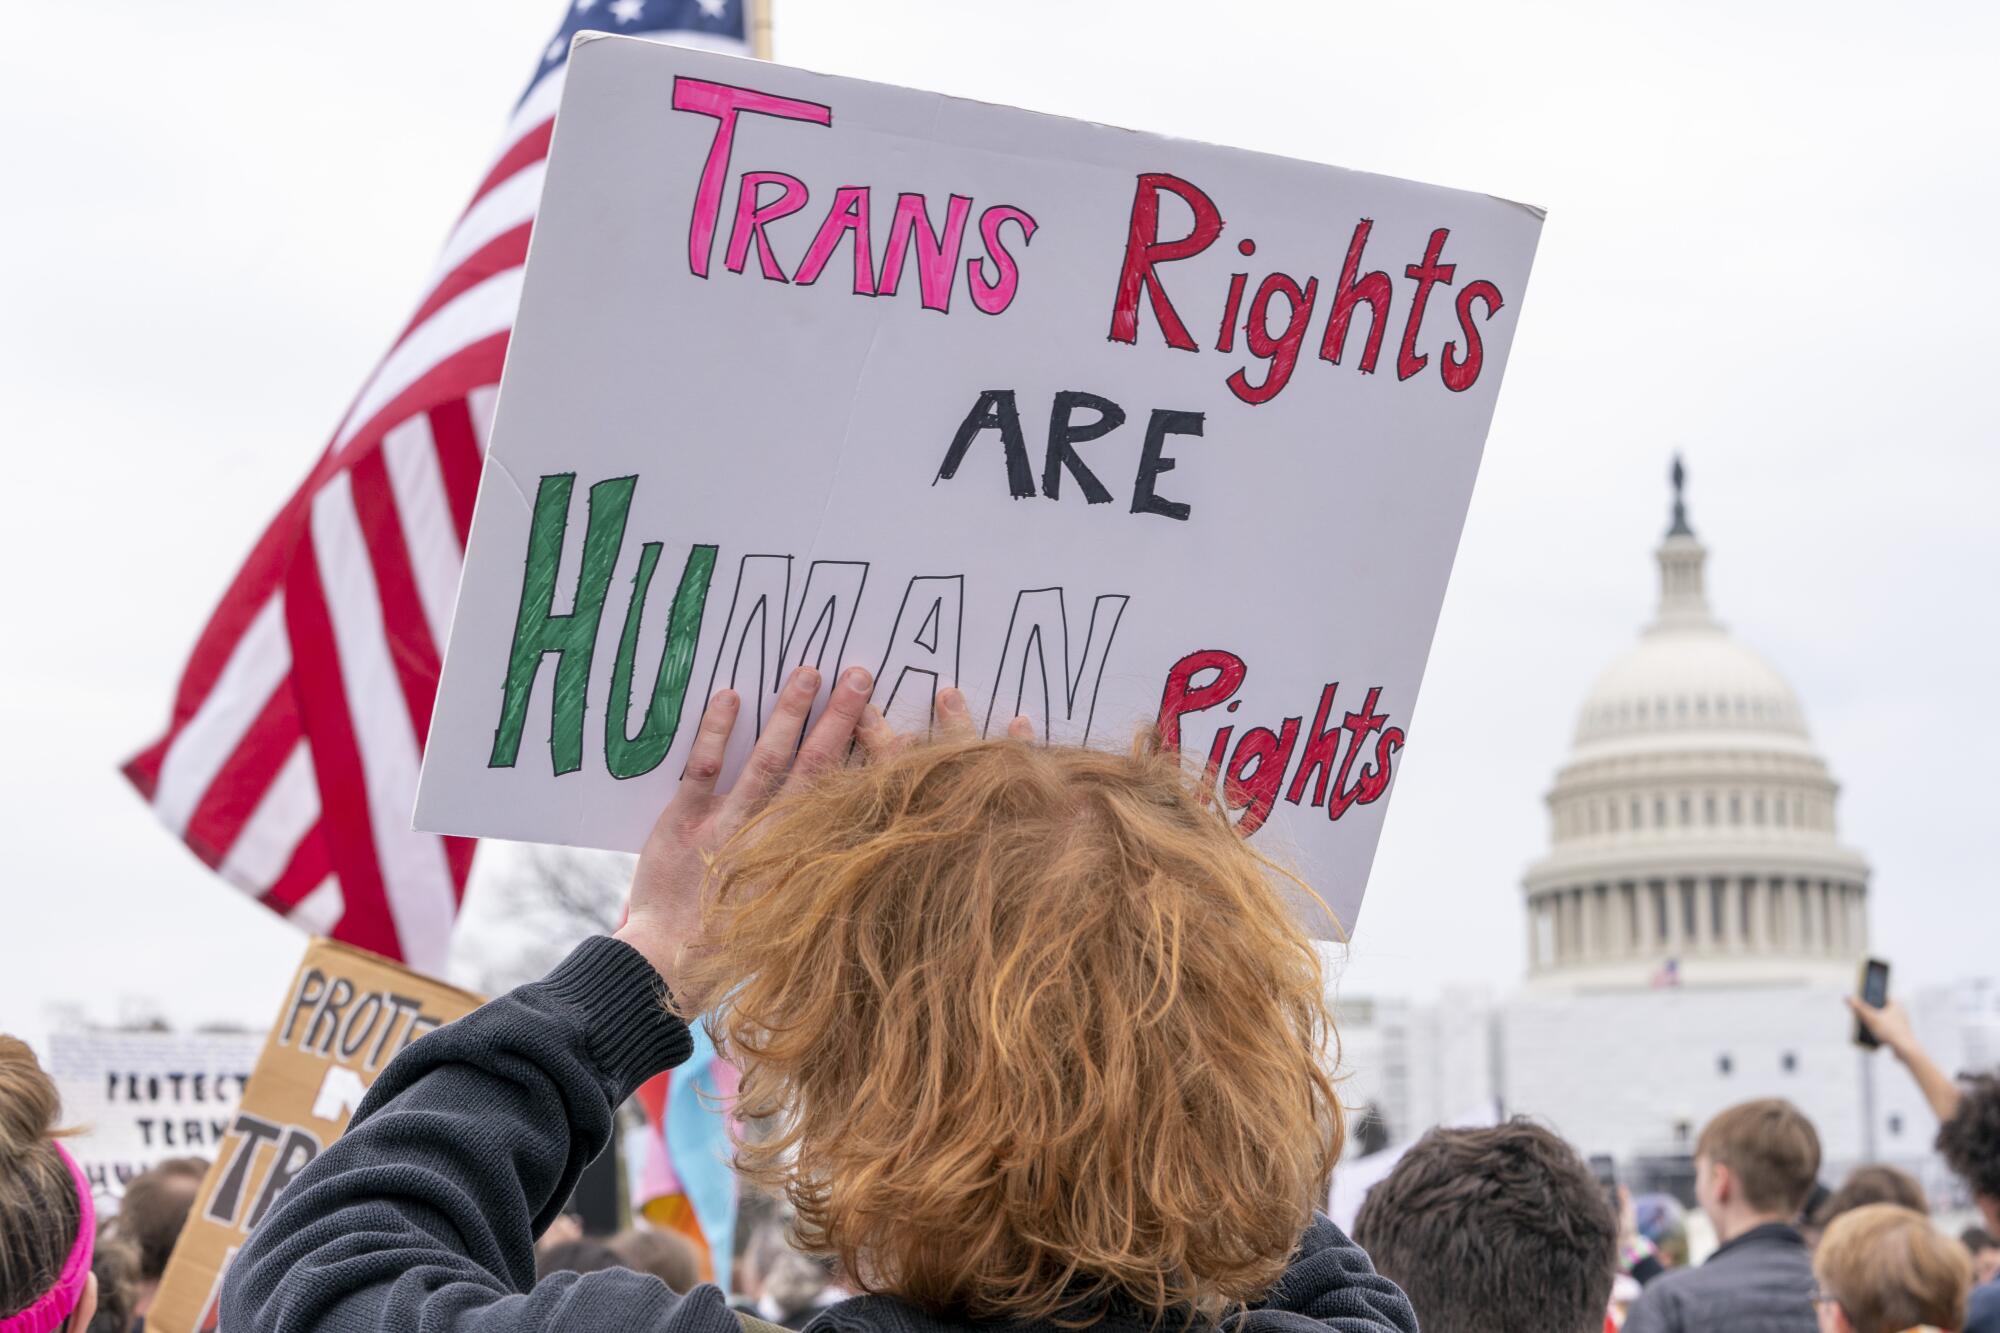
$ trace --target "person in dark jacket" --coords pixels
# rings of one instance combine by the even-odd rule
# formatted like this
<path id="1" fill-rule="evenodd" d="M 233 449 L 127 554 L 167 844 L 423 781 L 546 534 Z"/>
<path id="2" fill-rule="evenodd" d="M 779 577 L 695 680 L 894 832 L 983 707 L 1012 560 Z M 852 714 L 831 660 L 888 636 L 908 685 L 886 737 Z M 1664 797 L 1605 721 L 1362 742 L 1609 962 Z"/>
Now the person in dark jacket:
<path id="1" fill-rule="evenodd" d="M 1762 1099 L 1727 1108 L 1705 1124 L 1696 1144 L 1696 1195 L 1722 1243 L 1699 1267 L 1666 1272 L 1648 1284 L 1629 1314 L 1623 1333 L 1819 1333 L 1810 1251 L 1793 1223 L 1811 1192 L 1822 1158 L 1815 1128 L 1793 1105 L 1780 1099 Z"/>
<path id="2" fill-rule="evenodd" d="M 785 685 L 732 791 L 715 790 L 740 701 L 728 690 L 709 701 L 678 789 L 641 855 L 623 928 L 581 945 L 555 972 L 415 1041 L 377 1078 L 344 1135 L 298 1174 L 239 1252 L 224 1283 L 221 1324 L 237 1333 L 372 1330 L 478 1333 L 567 1329 L 737 1333 L 737 1321 L 713 1285 L 677 1297 L 657 1278 L 623 1269 L 534 1279 L 533 1244 L 612 1133 L 614 1109 L 645 1080 L 689 1056 L 688 1018 L 699 1012 L 742 1074 L 737 1110 L 779 1126 L 768 1140 L 738 1146 L 738 1170 L 787 1192 L 802 1248 L 834 1257 L 853 1297 L 814 1318 L 827 1333 L 937 1333 L 949 1329 L 1157 1328 L 1253 1323 L 1257 1333 L 1416 1333 L 1408 1300 L 1314 1209 L 1342 1141 L 1319 959 L 1263 862 L 1169 755 L 1138 745 L 1129 756 L 1032 744 L 1019 719 L 1007 739 L 980 741 L 957 691 L 939 694 L 940 742 L 903 746 L 871 707 L 867 672 L 846 671 L 808 733 L 818 674 L 803 667 Z M 856 733 L 875 762 L 843 765 Z"/>

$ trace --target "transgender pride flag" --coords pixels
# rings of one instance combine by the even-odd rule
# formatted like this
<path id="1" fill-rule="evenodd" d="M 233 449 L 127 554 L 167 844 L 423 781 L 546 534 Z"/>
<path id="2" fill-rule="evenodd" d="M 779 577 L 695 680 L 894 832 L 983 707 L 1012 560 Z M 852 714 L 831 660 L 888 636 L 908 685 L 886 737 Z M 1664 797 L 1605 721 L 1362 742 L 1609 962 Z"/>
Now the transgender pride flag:
<path id="1" fill-rule="evenodd" d="M 718 1055 L 700 1023 L 690 1025 L 695 1047 L 689 1059 L 668 1073 L 652 1077 L 636 1094 L 647 1117 L 639 1152 L 628 1154 L 628 1161 L 639 1162 L 631 1196 L 634 1208 L 655 1226 L 681 1234 L 695 1244 L 704 1262 L 705 1276 L 729 1294 L 737 1202 L 737 1182 L 729 1166 L 731 1117 L 728 1106 L 737 1091 L 737 1071 Z"/>

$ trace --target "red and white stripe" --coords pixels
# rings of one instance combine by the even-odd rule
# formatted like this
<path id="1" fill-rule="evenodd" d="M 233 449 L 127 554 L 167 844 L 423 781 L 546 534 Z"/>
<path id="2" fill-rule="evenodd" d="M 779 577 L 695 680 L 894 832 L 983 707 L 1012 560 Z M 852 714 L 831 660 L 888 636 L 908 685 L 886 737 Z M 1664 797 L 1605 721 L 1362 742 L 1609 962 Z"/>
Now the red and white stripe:
<path id="1" fill-rule="evenodd" d="M 124 768 L 167 827 L 228 881 L 303 927 L 441 973 L 474 844 L 411 830 L 410 814 L 498 382 L 515 310 L 565 65 L 541 80 L 515 110 L 504 144 L 446 243 L 429 287 L 308 477 L 263 534 L 201 634 L 182 676 L 167 733 Z"/>

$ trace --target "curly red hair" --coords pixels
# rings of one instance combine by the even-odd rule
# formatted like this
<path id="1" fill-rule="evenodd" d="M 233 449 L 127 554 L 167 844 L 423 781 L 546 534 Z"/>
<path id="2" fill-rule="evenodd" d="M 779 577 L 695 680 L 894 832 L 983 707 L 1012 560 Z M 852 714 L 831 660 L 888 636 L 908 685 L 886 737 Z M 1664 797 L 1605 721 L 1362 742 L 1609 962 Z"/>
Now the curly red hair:
<path id="1" fill-rule="evenodd" d="M 1109 1299 L 1210 1315 L 1261 1296 L 1283 1271 L 1339 1154 L 1343 1127 L 1329 1070 L 1332 1033 L 1318 954 L 1279 889 L 1278 875 L 1201 795 L 1174 758 L 1142 745 L 1127 755 L 987 740 L 917 746 L 883 762 L 833 771 L 775 804 L 719 855 L 709 892 L 704 947 L 683 968 L 689 993 L 726 996 L 710 1023 L 719 1047 L 740 1064 L 739 1114 L 771 1124 L 770 1137 L 738 1146 L 739 1171 L 790 1196 L 802 1246 L 838 1257 L 851 1284 L 968 1317 L 1089 1319 Z"/>

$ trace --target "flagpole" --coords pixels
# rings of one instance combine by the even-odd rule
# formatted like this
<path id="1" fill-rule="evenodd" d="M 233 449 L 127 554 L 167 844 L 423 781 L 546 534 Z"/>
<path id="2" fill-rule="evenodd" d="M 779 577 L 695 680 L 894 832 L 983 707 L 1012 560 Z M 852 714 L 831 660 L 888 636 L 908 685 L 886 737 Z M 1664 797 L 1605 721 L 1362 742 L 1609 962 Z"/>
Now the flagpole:
<path id="1" fill-rule="evenodd" d="M 747 0 L 747 6 L 752 53 L 757 59 L 772 60 L 772 0 Z"/>

